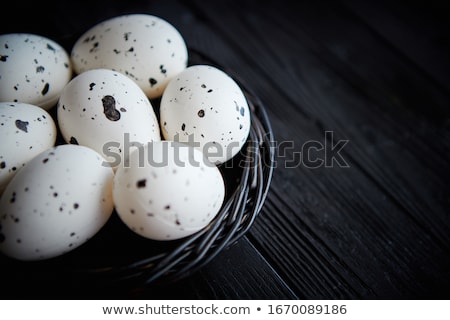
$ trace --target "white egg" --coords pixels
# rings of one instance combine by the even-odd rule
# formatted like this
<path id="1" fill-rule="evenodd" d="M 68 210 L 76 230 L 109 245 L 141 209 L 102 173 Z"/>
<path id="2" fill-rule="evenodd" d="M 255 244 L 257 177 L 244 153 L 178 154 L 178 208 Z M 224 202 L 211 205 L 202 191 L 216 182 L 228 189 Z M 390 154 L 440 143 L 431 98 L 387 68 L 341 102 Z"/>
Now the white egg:
<path id="1" fill-rule="evenodd" d="M 215 67 L 206 65 L 192 65 L 170 81 L 162 97 L 160 107 L 160 123 L 163 137 L 167 140 L 174 140 L 188 143 L 200 149 L 211 162 L 218 164 L 225 162 L 235 156 L 241 149 L 249 135 L 251 117 L 247 100 L 242 90 L 235 80 L 223 71 Z"/>
<path id="2" fill-rule="evenodd" d="M 48 112 L 37 106 L 25 103 L 4 102 L 0 102 L 0 135 L 2 139 L 0 146 L 0 195 L 6 187 L 6 186 L 20 168 L 39 153 L 55 145 L 57 130 L 54 120 Z"/>
<path id="3" fill-rule="evenodd" d="M 39 106 L 47 110 L 55 106 L 63 88 L 70 80 L 72 76 L 72 71 L 70 57 L 63 47 L 54 41 L 40 35 L 24 33 L 13 33 L 0 35 L 0 101 L 5 102 L 23 102 Z"/>
<path id="4" fill-rule="evenodd" d="M 150 99 L 160 97 L 169 80 L 186 68 L 188 57 L 187 46 L 182 36 L 174 26 L 164 19 L 149 14 L 129 14 L 111 18 L 96 25 L 85 32 L 77 41 L 70 52 L 75 72 L 80 73 L 90 69 L 105 68 L 119 71 L 135 81 Z"/>
<path id="5" fill-rule="evenodd" d="M 127 155 L 123 151 L 127 152 L 132 144 L 161 140 L 159 125 L 155 112 L 150 101 L 136 83 L 121 73 L 106 69 L 93 69 L 82 73 L 73 78 L 64 88 L 57 106 L 57 118 L 59 127 L 63 137 L 67 143 L 87 146 L 102 154 L 115 168 Z"/>
<path id="6" fill-rule="evenodd" d="M 113 212 L 112 187 L 114 174 L 112 168 L 106 165 L 104 160 L 98 153 L 87 147 L 72 145 L 60 145 L 42 152 L 26 164 L 14 177 L 5 190 L 0 200 L 1 215 L 0 220 L 0 251 L 6 255 L 19 260 L 42 260 L 58 256 L 73 250 L 81 245 L 96 234 L 105 224 Z"/>
<path id="7" fill-rule="evenodd" d="M 136 149 L 131 154 L 128 164 L 118 167 L 114 180 L 113 195 L 116 210 L 124 223 L 134 232 L 146 238 L 157 240 L 173 240 L 192 235 L 208 225 L 220 210 L 224 198 L 225 190 L 223 178 L 217 166 L 206 160 L 200 151 L 185 144 L 169 141 L 160 141 L 151 143 Z"/>

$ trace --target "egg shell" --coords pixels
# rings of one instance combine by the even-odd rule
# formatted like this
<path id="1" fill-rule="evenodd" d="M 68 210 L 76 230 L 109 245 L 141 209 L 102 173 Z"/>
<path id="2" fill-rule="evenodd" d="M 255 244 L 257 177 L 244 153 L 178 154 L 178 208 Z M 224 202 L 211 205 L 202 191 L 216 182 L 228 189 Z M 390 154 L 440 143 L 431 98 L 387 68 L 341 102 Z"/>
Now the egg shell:
<path id="1" fill-rule="evenodd" d="M 66 86 L 61 94 L 57 108 L 57 120 L 62 135 L 67 143 L 83 145 L 91 148 L 104 156 L 114 168 L 122 161 L 122 157 L 127 156 L 122 150 L 129 151 L 128 145 L 134 143 L 144 143 L 161 140 L 158 120 L 154 111 L 152 104 L 137 84 L 123 74 L 107 69 L 93 69 L 82 73 L 73 78 Z"/>
<path id="2" fill-rule="evenodd" d="M 160 106 L 160 124 L 164 139 L 188 143 L 200 149 L 211 162 L 218 164 L 224 163 L 232 158 L 241 150 L 249 135 L 251 119 L 248 103 L 242 90 L 236 81 L 229 75 L 216 67 L 207 65 L 194 65 L 187 68 L 170 82 L 163 94 Z"/>
<path id="3" fill-rule="evenodd" d="M 194 234 L 207 226 L 218 213 L 224 200 L 225 189 L 223 177 L 217 167 L 205 159 L 200 151 L 185 144 L 169 141 L 161 141 L 148 144 L 139 149 L 135 149 L 131 154 L 127 165 L 118 167 L 114 178 L 113 195 L 116 210 L 123 222 L 134 232 L 146 238 L 157 240 L 176 240 Z"/>
<path id="4" fill-rule="evenodd" d="M 104 160 L 98 153 L 87 147 L 65 144 L 51 148 L 38 155 L 26 164 L 14 177 L 5 190 L 0 200 L 1 215 L 0 220 L 0 251 L 6 255 L 16 259 L 25 261 L 49 259 L 69 252 L 80 246 L 97 233 L 104 225 L 110 217 L 113 211 L 112 186 L 114 174 L 112 168 L 106 165 Z"/>
<path id="5" fill-rule="evenodd" d="M 4 102 L 0 102 L 0 135 L 2 140 L 0 146 L 0 195 L 6 187 L 6 186 L 20 168 L 37 155 L 47 149 L 54 146 L 57 135 L 57 129 L 54 121 L 50 114 L 45 110 L 37 106 L 25 103 Z"/>
<path id="6" fill-rule="evenodd" d="M 72 70 L 70 56 L 62 46 L 53 40 L 37 34 L 21 33 L 0 34 L 0 101 L 5 102 L 20 102 L 32 104 L 48 110 L 55 106 L 63 88 L 70 80 L 72 76 Z"/>
<path id="7" fill-rule="evenodd" d="M 188 59 L 188 53 L 186 44 L 182 36 L 176 28 L 167 21 L 159 17 L 147 14 L 128 14 L 111 18 L 91 27 L 75 43 L 71 52 L 71 59 L 76 73 L 80 73 L 90 69 L 105 68 L 119 71 L 135 81 L 148 97 L 152 99 L 161 96 L 163 91 L 170 79 L 186 68 Z"/>

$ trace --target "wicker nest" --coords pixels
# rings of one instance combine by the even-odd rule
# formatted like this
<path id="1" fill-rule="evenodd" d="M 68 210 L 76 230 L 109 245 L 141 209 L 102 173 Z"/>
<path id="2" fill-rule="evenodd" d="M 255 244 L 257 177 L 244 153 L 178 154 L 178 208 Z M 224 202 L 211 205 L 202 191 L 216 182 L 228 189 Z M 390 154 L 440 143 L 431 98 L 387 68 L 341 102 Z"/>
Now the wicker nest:
<path id="1" fill-rule="evenodd" d="M 195 272 L 216 257 L 221 251 L 237 242 L 251 227 L 260 212 L 268 193 L 273 171 L 274 152 L 272 144 L 274 140 L 270 122 L 262 103 L 246 84 L 230 71 L 226 70 L 206 56 L 197 51 L 190 49 L 190 64 L 206 64 L 213 65 L 227 72 L 241 87 L 248 101 L 251 112 L 251 129 L 247 142 L 234 158 L 219 166 L 225 180 L 226 188 L 225 200 L 220 211 L 207 227 L 192 236 L 175 241 L 161 242 L 145 239 L 129 231 L 114 213 L 102 230 L 85 244 L 62 256 L 44 261 L 32 262 L 19 262 L 0 256 L 1 269 L 14 275 L 10 281 L 10 287 L 18 287 L 19 281 L 31 284 L 64 286 L 68 290 L 89 286 L 130 288 L 145 287 L 154 284 L 165 284 L 179 280 Z M 158 114 L 159 101 L 152 101 Z"/>

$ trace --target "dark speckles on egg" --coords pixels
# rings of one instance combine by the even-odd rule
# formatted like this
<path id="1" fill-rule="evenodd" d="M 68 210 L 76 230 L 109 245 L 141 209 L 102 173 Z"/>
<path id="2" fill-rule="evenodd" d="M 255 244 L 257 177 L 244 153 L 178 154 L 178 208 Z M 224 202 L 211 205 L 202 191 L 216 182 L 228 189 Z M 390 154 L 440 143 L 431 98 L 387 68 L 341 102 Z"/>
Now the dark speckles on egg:
<path id="1" fill-rule="evenodd" d="M 91 53 L 95 51 L 98 47 L 99 46 L 99 42 L 95 42 L 89 51 Z"/>
<path id="2" fill-rule="evenodd" d="M 6 168 L 6 162 L 4 161 L 3 160 L 0 164 L 0 169 L 2 169 Z"/>
<path id="3" fill-rule="evenodd" d="M 136 184 L 137 188 L 145 188 L 146 186 L 146 179 L 142 179 L 138 181 L 137 182 Z"/>
<path id="4" fill-rule="evenodd" d="M 47 43 L 47 49 L 51 51 L 56 52 L 55 48 L 50 44 Z"/>
<path id="5" fill-rule="evenodd" d="M 149 78 L 149 82 L 151 87 L 152 87 L 157 84 L 157 80 L 153 78 Z"/>
<path id="6" fill-rule="evenodd" d="M 205 111 L 202 109 L 200 109 L 197 114 L 200 118 L 203 118 L 205 115 Z"/>
<path id="7" fill-rule="evenodd" d="M 70 139 L 69 143 L 71 144 L 78 145 L 79 144 L 76 138 L 72 136 Z"/>
<path id="8" fill-rule="evenodd" d="M 41 92 L 41 93 L 44 97 L 48 92 L 50 88 L 50 84 L 48 83 L 46 83 L 43 88 Z"/>
<path id="9" fill-rule="evenodd" d="M 15 203 L 16 199 L 16 194 L 14 191 L 11 196 L 10 201 L 11 205 L 13 203 Z"/>
<path id="10" fill-rule="evenodd" d="M 28 132 L 28 128 L 29 122 L 25 121 L 24 121 L 17 119 L 15 122 L 15 126 L 20 130 L 27 133 Z"/>
<path id="11" fill-rule="evenodd" d="M 107 119 L 111 121 L 117 121 L 121 118 L 120 112 L 116 109 L 115 108 L 116 103 L 115 98 L 109 95 L 107 95 L 102 98 L 103 110 L 104 108 L 104 113 Z"/>

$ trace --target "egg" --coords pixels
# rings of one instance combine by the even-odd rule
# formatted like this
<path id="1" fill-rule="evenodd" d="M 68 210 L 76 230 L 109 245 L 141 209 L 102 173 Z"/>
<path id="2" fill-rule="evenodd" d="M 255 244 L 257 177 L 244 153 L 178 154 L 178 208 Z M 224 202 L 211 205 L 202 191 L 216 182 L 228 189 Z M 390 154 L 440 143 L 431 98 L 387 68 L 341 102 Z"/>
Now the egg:
<path id="1" fill-rule="evenodd" d="M 72 70 L 69 53 L 59 44 L 53 40 L 37 34 L 19 33 L 12 33 L 0 35 L 0 101 L 5 102 L 20 102 L 32 104 L 48 110 L 55 106 L 63 87 L 69 82 L 72 76 Z"/>
<path id="2" fill-rule="evenodd" d="M 1 215 L 0 220 L 0 252 L 15 259 L 26 261 L 49 259 L 70 252 L 84 243 L 91 238 L 103 227 L 110 217 L 113 211 L 112 188 L 114 174 L 112 168 L 108 166 L 100 155 L 91 149 L 83 146 L 65 144 L 56 146 L 42 152 L 26 164 L 14 177 L 8 185 L 0 200 Z"/>
<path id="3" fill-rule="evenodd" d="M 131 154 L 128 162 L 118 168 L 115 175 L 113 187 L 113 197 L 116 210 L 122 221 L 134 232 L 146 238 L 159 241 L 180 239 L 196 233 L 207 226 L 218 213 L 224 200 L 225 190 L 224 180 L 217 166 L 209 162 L 199 150 L 182 143 L 171 141 L 160 141 L 150 143 L 135 149 Z"/>
<path id="4" fill-rule="evenodd" d="M 158 120 L 151 103 L 139 86 L 129 78 L 118 72 L 107 69 L 93 69 L 84 72 L 73 78 L 65 87 L 61 94 L 57 108 L 57 120 L 62 135 L 67 143 L 83 145 L 92 148 L 108 160 L 113 167 L 119 165 L 123 158 L 128 155 L 122 151 L 128 151 L 133 144 L 161 140 Z"/>
<path id="5" fill-rule="evenodd" d="M 167 21 L 159 17 L 147 14 L 128 14 L 111 18 L 91 27 L 76 41 L 72 49 L 71 54 L 74 70 L 78 74 L 90 69 L 105 68 L 121 72 L 136 82 L 150 99 L 160 97 L 170 79 L 186 68 L 188 59 L 188 53 L 186 44 L 182 36 L 176 28 Z"/>
<path id="6" fill-rule="evenodd" d="M 187 143 L 201 150 L 210 161 L 218 165 L 231 159 L 241 150 L 249 135 L 251 119 L 248 103 L 242 90 L 236 81 L 229 75 L 217 67 L 206 65 L 193 65 L 188 67 L 176 77 L 170 81 L 163 94 L 160 105 L 160 123 L 162 134 L 165 140 L 173 140 Z"/>
<path id="7" fill-rule="evenodd" d="M 25 103 L 5 102 L 0 102 L 0 135 L 2 139 L 0 146 L 0 195 L 6 187 L 6 186 L 19 169 L 23 167 L 30 160 L 42 151 L 54 146 L 57 135 L 57 128 L 53 119 L 49 113 L 43 109 L 37 106 Z"/>

